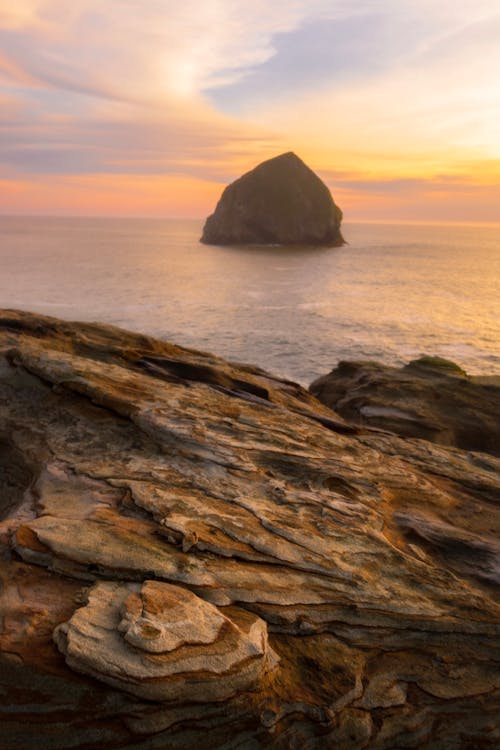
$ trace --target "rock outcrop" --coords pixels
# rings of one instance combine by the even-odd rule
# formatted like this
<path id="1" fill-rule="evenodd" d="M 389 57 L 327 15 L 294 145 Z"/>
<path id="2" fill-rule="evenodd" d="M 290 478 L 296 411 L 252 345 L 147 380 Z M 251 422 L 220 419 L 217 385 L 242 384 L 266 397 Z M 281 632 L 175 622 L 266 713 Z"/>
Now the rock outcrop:
<path id="1" fill-rule="evenodd" d="M 151 700 L 187 703 L 225 700 L 254 687 L 268 665 L 277 659 L 268 647 L 266 623 L 256 616 L 236 609 L 232 620 L 217 608 L 184 588 L 157 581 L 145 581 L 141 584 L 107 581 L 94 584 L 89 593 L 87 604 L 76 611 L 69 621 L 58 626 L 54 631 L 54 640 L 71 668 L 133 695 Z"/>
<path id="2" fill-rule="evenodd" d="M 107 326 L 69 323 L 9 310 L 0 315 L 0 691 L 0 749 L 9 750 L 89 748 L 149 750 L 208 748 L 327 748 L 389 750 L 396 748 L 496 748 L 500 742 L 499 459 L 348 424 L 300 387 L 252 367 L 233 365 L 215 357 Z"/>
<path id="3" fill-rule="evenodd" d="M 429 440 L 438 444 L 455 446 L 464 450 L 485 451 L 500 457 L 500 378 L 486 377 L 471 377 L 453 362 L 435 357 L 422 357 L 401 368 L 390 367 L 374 362 L 342 362 L 327 375 L 320 377 L 311 384 L 310 391 L 322 402 L 351 422 L 378 427 L 401 435 Z"/>
<path id="4" fill-rule="evenodd" d="M 226 187 L 213 213 L 206 221 L 201 239 L 204 243 L 217 245 L 262 244 L 337 246 L 344 244 L 340 229 L 342 212 L 334 202 L 328 188 L 310 168 L 291 151 L 262 163 Z"/>

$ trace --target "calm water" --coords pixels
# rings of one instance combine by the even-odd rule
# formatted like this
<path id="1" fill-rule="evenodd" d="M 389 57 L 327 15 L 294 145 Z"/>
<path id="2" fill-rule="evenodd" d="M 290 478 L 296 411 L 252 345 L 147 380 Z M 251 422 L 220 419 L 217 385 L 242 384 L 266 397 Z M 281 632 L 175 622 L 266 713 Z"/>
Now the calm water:
<path id="1" fill-rule="evenodd" d="M 235 360 L 255 363 L 304 383 L 330 370 L 340 359 L 367 358 L 398 364 L 425 353 L 449 357 L 474 374 L 500 374 L 500 227 L 345 224 L 343 233 L 350 244 L 338 249 L 222 248 L 199 245 L 201 221 L 152 220 L 0 218 L 0 307 L 21 308 L 70 319 L 108 322 L 189 346 L 209 350 Z"/>

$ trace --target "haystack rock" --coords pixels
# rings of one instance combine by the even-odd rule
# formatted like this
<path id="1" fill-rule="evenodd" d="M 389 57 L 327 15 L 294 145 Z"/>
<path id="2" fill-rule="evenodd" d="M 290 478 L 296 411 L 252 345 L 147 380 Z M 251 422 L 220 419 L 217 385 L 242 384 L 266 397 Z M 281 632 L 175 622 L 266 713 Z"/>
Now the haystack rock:
<path id="1" fill-rule="evenodd" d="M 212 215 L 206 220 L 201 241 L 207 244 L 225 245 L 240 244 L 267 244 L 337 246 L 344 244 L 340 229 L 342 212 L 334 202 L 328 188 L 314 172 L 294 153 L 288 152 L 264 162 L 226 187 Z"/>
<path id="2" fill-rule="evenodd" d="M 219 358 L 109 326 L 70 323 L 27 313 L 0 311 L 0 750 L 231 750 L 240 749 L 375 750 L 491 750 L 500 746 L 500 556 L 499 535 L 500 459 L 347 423 L 299 386 L 250 366 L 236 366 Z"/>

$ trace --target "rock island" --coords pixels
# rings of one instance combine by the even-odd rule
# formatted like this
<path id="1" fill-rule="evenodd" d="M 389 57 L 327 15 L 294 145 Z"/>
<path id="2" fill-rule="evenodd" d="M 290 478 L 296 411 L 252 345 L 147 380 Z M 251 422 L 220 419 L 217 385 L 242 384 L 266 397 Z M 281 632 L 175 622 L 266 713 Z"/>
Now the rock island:
<path id="1" fill-rule="evenodd" d="M 201 239 L 204 243 L 217 245 L 262 244 L 337 246 L 344 244 L 340 229 L 342 212 L 334 202 L 328 187 L 303 161 L 292 152 L 288 152 L 264 162 L 226 187 L 213 213 L 206 221 Z"/>

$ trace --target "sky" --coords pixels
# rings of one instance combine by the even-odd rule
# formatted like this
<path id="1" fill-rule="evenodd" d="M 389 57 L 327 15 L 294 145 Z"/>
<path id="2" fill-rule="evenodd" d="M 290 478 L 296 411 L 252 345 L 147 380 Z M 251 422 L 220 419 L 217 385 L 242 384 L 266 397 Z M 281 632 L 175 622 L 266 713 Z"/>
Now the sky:
<path id="1" fill-rule="evenodd" d="M 500 221 L 500 3 L 491 0 L 236 0 L 0 0 L 0 214 L 22 214 L 204 217 L 212 211 L 224 186 L 263 160 L 292 149 L 326 181 L 347 220 Z"/>

